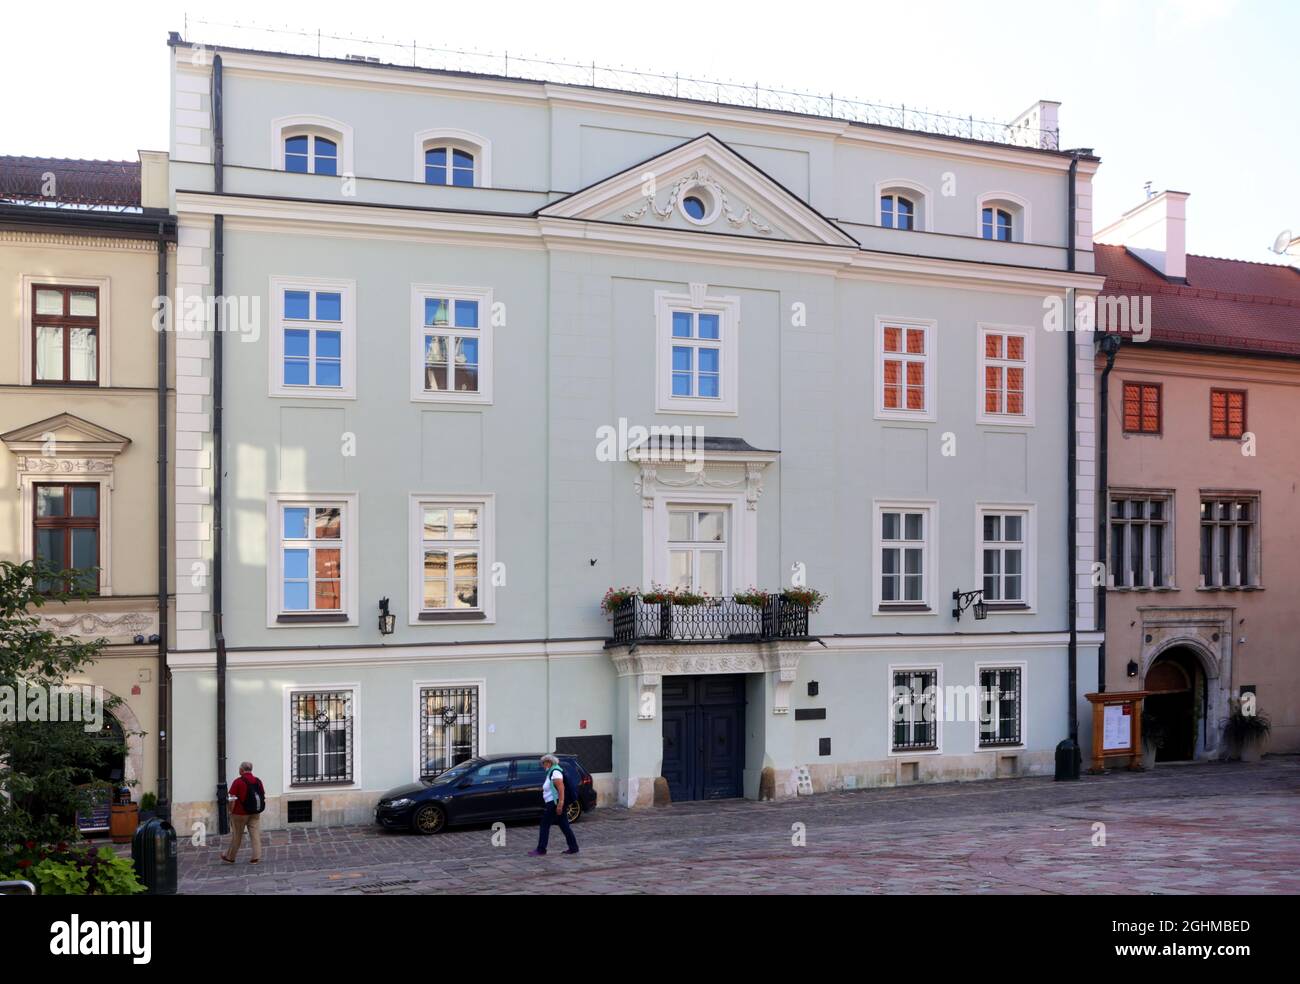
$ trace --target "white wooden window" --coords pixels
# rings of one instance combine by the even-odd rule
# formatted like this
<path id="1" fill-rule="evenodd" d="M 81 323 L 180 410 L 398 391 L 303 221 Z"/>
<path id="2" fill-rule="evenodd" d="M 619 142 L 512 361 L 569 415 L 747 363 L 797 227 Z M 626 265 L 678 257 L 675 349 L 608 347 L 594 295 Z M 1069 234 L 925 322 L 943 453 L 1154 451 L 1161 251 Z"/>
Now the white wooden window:
<path id="1" fill-rule="evenodd" d="M 735 297 L 707 297 L 704 284 L 692 284 L 690 294 L 678 295 L 663 291 L 656 292 L 657 357 L 656 362 L 656 409 L 662 412 L 734 415 L 738 410 L 739 299 Z"/>
<path id="2" fill-rule="evenodd" d="M 418 401 L 486 404 L 492 402 L 493 358 L 493 313 L 492 292 L 488 289 L 415 284 L 412 291 L 412 360 L 411 397 Z"/>
<path id="3" fill-rule="evenodd" d="M 411 497 L 410 518 L 412 545 L 410 580 L 410 624 L 446 621 L 489 621 L 494 618 L 493 560 L 493 497 L 489 495 L 444 496 L 438 495 L 415 495 Z"/>
<path id="4" fill-rule="evenodd" d="M 450 128 L 436 128 L 416 132 L 414 139 L 414 181 L 427 184 L 466 187 L 491 187 L 491 141 L 482 135 L 465 130 Z"/>
<path id="5" fill-rule="evenodd" d="M 1033 332 L 1029 330 L 992 326 L 980 326 L 979 338 L 980 347 L 977 418 L 981 423 L 1023 425 L 1033 423 Z"/>
<path id="6" fill-rule="evenodd" d="M 728 509 L 715 507 L 707 508 L 670 506 L 668 510 L 668 566 L 670 587 L 718 597 L 724 596 L 728 590 Z"/>
<path id="7" fill-rule="evenodd" d="M 1200 587 L 1205 588 L 1253 587 L 1261 584 L 1259 565 L 1259 498 L 1255 495 L 1209 495 L 1201 499 Z"/>
<path id="8" fill-rule="evenodd" d="M 1028 530 L 1027 513 L 1023 511 L 985 510 L 981 513 L 981 547 L 983 600 L 988 603 L 1026 604 L 1026 561 Z"/>
<path id="9" fill-rule="evenodd" d="M 1162 588 L 1174 586 L 1173 548 L 1174 544 L 1173 499 L 1169 493 L 1133 492 L 1111 492 L 1109 502 L 1109 585 L 1115 589 L 1138 588 Z"/>
<path id="10" fill-rule="evenodd" d="M 352 281 L 277 277 L 271 280 L 272 329 L 269 386 L 270 396 L 355 399 L 356 361 L 356 331 L 354 285 Z"/>
<path id="11" fill-rule="evenodd" d="M 875 555 L 877 566 L 874 587 L 875 607 L 878 613 L 930 613 L 933 599 L 933 579 L 936 551 L 933 525 L 937 508 L 932 502 L 876 502 L 874 522 Z"/>
<path id="12" fill-rule="evenodd" d="M 354 175 L 353 158 L 353 131 L 349 124 L 333 118 L 309 114 L 300 114 L 275 118 L 271 122 L 272 167 L 279 171 L 337 176 Z"/>
<path id="13" fill-rule="evenodd" d="M 935 420 L 934 374 L 935 360 L 934 346 L 936 334 L 934 322 L 877 319 L 876 418 Z"/>
<path id="14" fill-rule="evenodd" d="M 310 623 L 357 624 L 358 606 L 356 495 L 309 495 L 275 494 L 270 501 L 268 511 L 268 555 L 267 564 L 268 624 L 274 626 Z"/>

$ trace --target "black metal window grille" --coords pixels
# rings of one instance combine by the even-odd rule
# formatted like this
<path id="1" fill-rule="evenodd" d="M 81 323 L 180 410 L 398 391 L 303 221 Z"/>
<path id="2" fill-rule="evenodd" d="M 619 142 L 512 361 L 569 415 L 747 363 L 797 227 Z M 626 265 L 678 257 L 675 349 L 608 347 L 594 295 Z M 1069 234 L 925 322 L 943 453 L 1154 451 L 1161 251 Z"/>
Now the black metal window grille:
<path id="1" fill-rule="evenodd" d="M 296 692 L 291 697 L 291 760 L 293 764 L 292 785 L 352 782 L 353 778 L 353 723 L 351 691 L 326 691 L 322 692 Z"/>
<path id="2" fill-rule="evenodd" d="M 420 694 L 421 778 L 433 777 L 478 754 L 479 688 L 474 686 L 422 688 Z"/>
<path id="3" fill-rule="evenodd" d="M 937 670 L 909 670 L 895 672 L 893 676 L 892 712 L 893 716 L 893 750 L 917 750 L 937 748 Z"/>
<path id="4" fill-rule="evenodd" d="M 980 670 L 980 746 L 1021 745 L 1021 671 L 1018 667 Z"/>

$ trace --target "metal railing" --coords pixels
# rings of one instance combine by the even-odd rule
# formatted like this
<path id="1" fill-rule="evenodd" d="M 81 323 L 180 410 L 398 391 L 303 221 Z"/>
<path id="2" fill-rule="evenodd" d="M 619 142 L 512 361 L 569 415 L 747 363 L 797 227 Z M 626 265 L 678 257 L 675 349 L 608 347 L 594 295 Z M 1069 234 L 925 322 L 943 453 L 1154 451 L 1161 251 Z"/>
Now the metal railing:
<path id="1" fill-rule="evenodd" d="M 488 52 L 424 46 L 416 40 L 377 39 L 282 27 L 272 27 L 186 18 L 186 41 L 193 28 L 203 35 L 192 43 L 288 53 L 606 89 L 827 118 L 1006 145 L 1059 150 L 1059 132 L 927 109 L 764 86 L 758 83 L 730 82 L 683 75 L 649 72 L 584 63 L 548 60 L 503 52 Z"/>
<path id="2" fill-rule="evenodd" d="M 708 599 L 699 604 L 647 603 L 639 597 L 628 598 L 612 611 L 614 645 L 653 641 L 698 642 L 714 641 L 759 642 L 781 639 L 801 639 L 809 637 L 809 608 L 789 601 L 778 594 L 769 594 L 761 605 L 742 603 L 728 597 Z"/>

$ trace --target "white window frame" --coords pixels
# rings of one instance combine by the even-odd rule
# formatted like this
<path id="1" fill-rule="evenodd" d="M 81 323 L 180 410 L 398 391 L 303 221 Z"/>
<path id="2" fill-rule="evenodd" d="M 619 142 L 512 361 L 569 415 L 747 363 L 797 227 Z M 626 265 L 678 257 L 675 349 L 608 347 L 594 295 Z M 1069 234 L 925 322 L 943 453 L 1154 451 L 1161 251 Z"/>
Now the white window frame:
<path id="1" fill-rule="evenodd" d="M 495 562 L 495 495 L 490 493 L 443 494 L 413 493 L 409 495 L 408 517 L 408 624 L 414 626 L 436 626 L 442 624 L 453 624 L 459 627 L 478 624 L 493 624 L 496 620 L 495 591 L 492 568 Z M 472 506 L 479 509 L 479 606 L 475 609 L 423 609 L 423 508 L 426 504 L 438 507 L 457 506 Z M 421 619 L 420 615 L 425 612 L 443 614 L 448 617 L 434 619 Z"/>
<path id="2" fill-rule="evenodd" d="M 1105 502 L 1106 556 L 1101 559 L 1105 565 L 1107 590 L 1121 592 L 1146 590 L 1159 591 L 1176 590 L 1176 525 L 1175 512 L 1176 492 L 1171 489 L 1157 489 L 1113 487 L 1108 490 Z M 1126 500 L 1141 499 L 1149 503 L 1154 500 L 1163 501 L 1165 516 L 1161 522 L 1165 529 L 1163 555 L 1165 566 L 1165 585 L 1150 584 L 1149 557 L 1151 520 L 1148 516 L 1139 521 L 1145 528 L 1144 538 L 1142 584 L 1117 584 L 1112 560 L 1116 539 L 1114 527 L 1117 520 L 1124 525 L 1126 536 L 1121 555 L 1131 564 L 1132 549 L 1127 536 L 1128 527 L 1135 521 L 1127 517 L 1117 518 L 1112 516 L 1113 504 L 1116 499 Z M 1200 523 L 1197 519 L 1198 568 L 1199 572 Z"/>
<path id="3" fill-rule="evenodd" d="M 937 321 L 929 319 L 901 318 L 878 316 L 876 320 L 875 337 L 874 381 L 875 385 L 874 418 L 884 420 L 909 420 L 931 422 L 937 421 L 937 344 L 938 338 Z M 926 408 L 920 411 L 903 408 L 886 408 L 885 403 L 885 359 L 884 340 L 886 327 L 903 329 L 904 350 L 906 346 L 906 331 L 919 329 L 925 332 L 925 354 L 919 357 L 905 353 L 888 353 L 889 357 L 896 358 L 904 363 L 902 380 L 904 405 L 906 401 L 906 363 L 919 361 L 925 365 L 925 388 Z"/>
<path id="4" fill-rule="evenodd" d="M 1231 491 L 1203 489 L 1199 491 L 1197 524 L 1198 588 L 1203 591 L 1248 590 L 1262 588 L 1262 530 L 1261 521 L 1262 497 L 1259 491 Z M 1217 504 L 1225 501 L 1236 502 L 1248 501 L 1251 506 L 1251 518 L 1245 525 L 1233 520 L 1212 520 L 1213 535 L 1211 559 L 1211 570 L 1217 572 L 1221 566 L 1214 561 L 1221 555 L 1219 530 L 1225 526 L 1233 527 L 1230 571 L 1233 584 L 1207 584 L 1200 570 L 1201 550 L 1201 537 L 1205 524 L 1200 517 L 1200 505 L 1208 501 Z M 1242 525 L 1247 527 L 1250 534 L 1249 555 L 1251 567 L 1251 577 L 1247 583 L 1240 583 L 1239 554 L 1236 545 Z"/>
<path id="5" fill-rule="evenodd" d="M 267 534 L 266 578 L 267 628 L 328 628 L 360 625 L 359 576 L 360 568 L 358 552 L 359 498 L 357 493 L 299 493 L 278 492 L 268 495 L 266 522 Z M 286 611 L 281 608 L 283 556 L 282 511 L 283 507 L 300 505 L 311 508 L 337 506 L 341 509 L 342 535 L 339 542 L 343 553 L 340 567 L 342 582 L 340 594 L 343 607 L 338 612 Z M 308 617 L 280 621 L 279 616 L 327 616 L 342 613 L 346 619 L 316 621 Z"/>
<path id="6" fill-rule="evenodd" d="M 886 753 L 889 758 L 909 758 L 942 754 L 944 734 L 944 712 L 943 665 L 937 662 L 891 663 L 887 668 L 886 705 Z M 935 747 L 923 749 L 895 749 L 893 743 L 894 679 L 895 673 L 922 672 L 933 671 L 935 675 Z"/>
<path id="7" fill-rule="evenodd" d="M 422 752 L 422 736 L 420 732 L 421 704 L 421 692 L 426 689 L 437 689 L 475 687 L 478 691 L 478 719 L 476 725 L 475 743 L 476 755 L 480 756 L 490 754 L 487 743 L 489 732 L 485 724 L 487 720 L 487 686 L 485 677 L 472 679 L 453 679 L 415 680 L 412 685 L 412 734 L 414 738 L 412 768 L 412 781 L 418 782 L 423 771 Z"/>
<path id="8" fill-rule="evenodd" d="M 1014 615 L 1035 614 L 1037 609 L 1037 508 L 1035 503 L 1015 502 L 980 502 L 975 505 L 975 586 L 982 589 L 984 580 L 983 565 L 983 554 L 985 547 L 983 536 L 983 520 L 987 514 L 1019 514 L 1022 518 L 1022 599 L 1018 602 L 1007 602 L 1004 598 L 993 601 L 984 598 L 985 603 L 995 606 L 1009 605 L 1014 607 L 1003 608 L 997 607 L 990 610 L 990 615 Z"/>
<path id="9" fill-rule="evenodd" d="M 728 555 L 725 590 L 730 592 L 758 583 L 757 544 L 757 511 L 748 507 L 746 493 L 693 488 L 688 491 L 663 490 L 655 497 L 651 506 L 643 510 L 643 588 L 648 590 L 655 586 L 669 584 L 669 509 L 727 509 Z"/>
<path id="10" fill-rule="evenodd" d="M 727 597 L 736 590 L 736 586 L 731 580 L 732 529 L 734 525 L 730 508 L 724 505 L 701 506 L 697 504 L 682 504 L 670 502 L 666 506 L 669 517 L 669 538 L 665 545 L 668 555 L 668 572 L 672 571 L 671 556 L 674 550 L 691 553 L 692 562 L 692 592 L 699 592 L 699 558 L 702 553 L 721 553 L 723 560 L 721 567 L 723 577 L 720 594 L 711 597 Z M 697 513 L 702 511 L 719 512 L 723 517 L 724 533 L 720 548 L 706 545 L 707 541 L 683 541 L 671 539 L 671 517 L 673 513 L 690 514 L 692 531 L 696 532 L 698 525 Z"/>
<path id="11" fill-rule="evenodd" d="M 360 684 L 356 682 L 344 683 L 285 684 L 282 689 L 282 797 L 309 798 L 317 791 L 322 792 L 362 788 L 361 759 L 358 750 L 360 743 L 361 727 L 359 711 Z M 351 693 L 352 782 L 294 784 L 294 770 L 292 733 L 293 725 L 293 695 L 297 693 L 318 693 L 332 691 L 347 691 Z"/>
<path id="12" fill-rule="evenodd" d="M 1012 220 L 1012 235 L 1011 242 L 1032 243 L 1031 204 L 1029 200 L 1015 193 L 1006 191 L 984 193 L 977 197 L 975 213 L 975 237 L 985 241 L 997 242 L 1000 240 L 983 240 L 983 211 L 986 207 L 999 208 L 1010 213 Z"/>
<path id="13" fill-rule="evenodd" d="M 21 326 L 19 372 L 19 385 L 33 386 L 33 324 L 35 313 L 33 307 L 33 286 L 48 285 L 54 287 L 88 288 L 98 290 L 98 322 L 96 343 L 98 360 L 96 385 L 92 387 L 76 384 L 85 389 L 112 387 L 112 363 L 111 352 L 112 334 L 110 320 L 112 309 L 110 288 L 111 278 L 89 276 L 79 277 L 45 276 L 23 273 L 20 278 Z M 50 383 L 41 385 L 51 389 L 70 384 Z"/>
<path id="14" fill-rule="evenodd" d="M 425 151 L 443 146 L 462 150 L 474 155 L 474 188 L 488 188 L 492 186 L 491 141 L 482 135 L 467 130 L 452 128 L 431 128 L 414 133 L 414 162 L 413 179 L 420 184 L 428 184 L 425 179 Z M 456 187 L 449 184 L 432 187 Z"/>
<path id="15" fill-rule="evenodd" d="M 1012 669 L 1020 672 L 1019 710 L 1020 714 L 1020 742 L 1014 745 L 1006 744 L 995 744 L 985 745 L 981 743 L 980 722 L 976 721 L 976 731 L 975 752 L 980 753 L 995 753 L 1027 749 L 1030 745 L 1028 732 L 1030 717 L 1028 712 L 1029 706 L 1028 663 L 1024 661 L 1007 660 L 977 661 L 975 665 L 975 686 L 982 702 L 980 678 L 983 671 Z"/>
<path id="16" fill-rule="evenodd" d="M 737 295 L 707 297 L 707 284 L 692 283 L 688 294 L 679 294 L 664 290 L 655 291 L 656 355 L 655 384 L 656 410 L 662 413 L 676 413 L 737 416 L 738 410 L 740 299 Z M 719 314 L 719 341 L 717 347 L 720 359 L 719 398 L 684 397 L 672 395 L 672 348 L 689 341 L 692 348 L 699 349 L 698 340 L 674 339 L 672 333 L 672 311 L 688 311 L 693 314 Z"/>
<path id="17" fill-rule="evenodd" d="M 327 116 L 308 114 L 298 114 L 276 118 L 271 121 L 272 154 L 271 158 L 273 170 L 285 172 L 286 168 L 284 143 L 287 138 L 300 135 L 321 136 L 335 141 L 338 148 L 338 175 L 324 177 L 339 178 L 354 174 L 353 153 L 353 128 L 347 123 Z M 314 175 L 314 142 L 311 153 L 311 169 L 308 174 Z"/>
<path id="18" fill-rule="evenodd" d="M 427 284 L 411 284 L 411 361 L 410 384 L 411 400 L 417 402 L 488 405 L 493 403 L 493 368 L 494 334 L 493 292 L 490 288 Z M 479 388 L 477 392 L 454 391 L 430 391 L 425 389 L 424 341 L 425 337 L 424 300 L 429 297 L 478 302 L 479 308 L 479 325 L 476 331 L 479 344 Z M 438 334 L 455 335 L 465 333 L 454 326 Z"/>
<path id="19" fill-rule="evenodd" d="M 927 185 L 908 179 L 899 178 L 875 182 L 875 224 L 883 228 L 883 211 L 880 200 L 887 195 L 903 195 L 913 203 L 913 230 L 900 230 L 927 232 L 931 231 L 930 210 L 932 195 Z"/>
<path id="20" fill-rule="evenodd" d="M 977 423 L 986 425 L 1016 427 L 1033 427 L 1035 422 L 1034 416 L 1036 380 L 1034 346 L 1035 333 L 1033 329 L 1020 326 L 978 323 L 977 376 Z M 986 410 L 986 369 L 991 366 L 1003 368 L 1003 406 L 1006 406 L 1006 368 L 1022 367 L 1024 371 L 1024 414 L 991 413 Z M 1024 360 L 1022 365 L 1006 359 L 1004 341 L 1004 356 L 999 359 L 990 359 L 986 354 L 986 338 L 991 334 L 1004 336 L 1014 335 L 1024 339 Z"/>
<path id="21" fill-rule="evenodd" d="M 906 615 L 937 616 L 940 610 L 936 588 L 938 560 L 938 502 L 934 500 L 887 500 L 875 499 L 873 503 L 873 551 L 869 567 L 872 579 L 872 615 L 902 616 Z M 923 598 L 918 602 L 897 601 L 883 602 L 881 583 L 883 570 L 882 552 L 886 545 L 883 539 L 883 512 L 923 512 L 923 538 L 922 573 Z M 911 606 L 924 605 L 924 611 Z"/>
<path id="22" fill-rule="evenodd" d="M 271 337 L 269 341 L 268 395 L 272 397 L 291 397 L 297 399 L 356 399 L 357 358 L 356 281 L 324 278 L 271 276 L 269 289 Z M 340 344 L 341 360 L 339 387 L 285 385 L 283 381 L 286 329 L 326 328 L 334 323 L 292 320 L 284 318 L 284 296 L 287 291 L 336 292 L 341 294 L 339 330 L 341 334 Z M 312 343 L 314 348 L 315 335 L 313 330 Z"/>

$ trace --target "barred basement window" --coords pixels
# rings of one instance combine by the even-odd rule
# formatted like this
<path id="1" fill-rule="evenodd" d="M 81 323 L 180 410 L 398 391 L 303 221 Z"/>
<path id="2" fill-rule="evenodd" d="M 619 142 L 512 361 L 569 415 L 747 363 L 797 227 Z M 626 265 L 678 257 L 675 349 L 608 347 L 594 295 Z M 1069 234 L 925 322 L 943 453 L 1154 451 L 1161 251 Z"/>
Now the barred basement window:
<path id="1" fill-rule="evenodd" d="M 1021 670 L 1017 668 L 999 668 L 980 670 L 980 747 L 1021 745 Z"/>
<path id="2" fill-rule="evenodd" d="M 893 675 L 892 714 L 892 751 L 937 749 L 937 669 L 896 671 Z"/>
<path id="3" fill-rule="evenodd" d="M 419 701 L 420 709 L 420 778 L 432 777 L 478 755 L 479 688 L 474 686 L 421 688 Z"/>
<path id="4" fill-rule="evenodd" d="M 319 692 L 296 692 L 291 695 L 291 785 L 335 783 L 349 783 L 353 781 L 353 738 L 352 691 L 323 691 Z"/>

